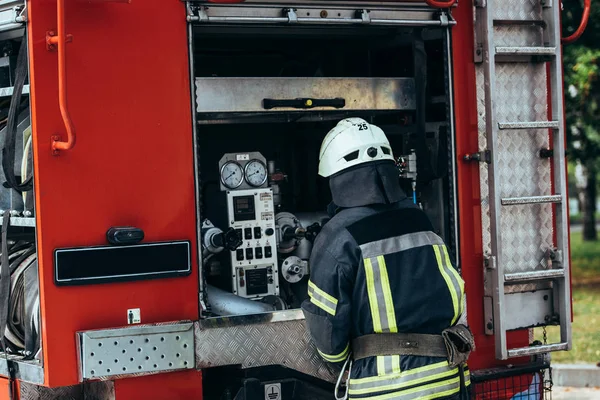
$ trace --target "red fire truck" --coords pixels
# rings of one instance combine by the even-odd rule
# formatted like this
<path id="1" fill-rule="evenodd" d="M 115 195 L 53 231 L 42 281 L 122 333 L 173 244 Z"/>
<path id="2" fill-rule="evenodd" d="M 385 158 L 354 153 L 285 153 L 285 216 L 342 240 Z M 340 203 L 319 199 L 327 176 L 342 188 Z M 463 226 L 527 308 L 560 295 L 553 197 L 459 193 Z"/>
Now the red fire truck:
<path id="1" fill-rule="evenodd" d="M 468 321 L 478 346 L 469 361 L 474 399 L 544 398 L 551 386 L 550 353 L 571 347 L 571 307 L 561 44 L 574 40 L 584 30 L 590 2 L 575 37 L 561 38 L 559 0 L 403 0 L 397 1 L 265 0 L 1 0 L 0 5 L 0 86 L 2 253 L 0 273 L 0 399 L 332 399 L 337 371 L 319 357 L 309 338 L 299 306 L 307 296 L 312 242 L 327 221 L 326 208 L 330 198 L 327 182 L 317 177 L 318 149 L 325 134 L 342 118 L 356 115 L 380 126 L 391 140 L 401 184 L 430 218 L 466 282 Z M 559 326 L 560 341 L 548 342 L 545 327 Z M 533 329 L 545 332 L 537 341 Z"/>

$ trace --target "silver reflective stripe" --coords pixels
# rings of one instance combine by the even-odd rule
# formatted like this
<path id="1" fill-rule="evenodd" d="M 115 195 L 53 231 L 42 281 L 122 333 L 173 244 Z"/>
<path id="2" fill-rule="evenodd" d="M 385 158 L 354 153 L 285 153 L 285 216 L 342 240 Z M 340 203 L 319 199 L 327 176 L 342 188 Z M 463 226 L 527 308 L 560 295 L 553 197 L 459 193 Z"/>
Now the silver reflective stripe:
<path id="1" fill-rule="evenodd" d="M 311 299 L 311 302 L 328 313 L 335 316 L 336 313 L 337 301 L 334 297 L 328 294 L 316 286 L 313 282 L 309 280 L 308 294 Z"/>
<path id="2" fill-rule="evenodd" d="M 457 393 L 460 389 L 460 381 L 459 377 L 457 377 L 440 386 L 434 385 L 425 385 L 417 390 L 407 390 L 405 393 L 399 392 L 397 396 L 389 396 L 385 395 L 372 397 L 368 398 L 371 400 L 401 400 L 424 399 L 422 398 L 432 399 L 446 397 Z"/>
<path id="3" fill-rule="evenodd" d="M 446 251 L 445 246 L 438 246 L 441 256 L 442 265 L 448 276 L 456 294 L 457 300 L 458 302 L 457 306 L 456 315 L 452 322 L 453 324 L 460 315 L 460 309 L 463 303 L 462 292 L 460 285 L 456 278 L 456 275 L 449 269 L 454 268 L 452 265 L 448 265 L 446 255 Z"/>
<path id="4" fill-rule="evenodd" d="M 349 399 L 360 399 L 360 398 L 372 400 L 402 400 L 425 399 L 430 399 L 445 398 L 460 392 L 460 377 L 456 377 L 448 380 L 419 386 L 410 389 L 378 395 L 365 397 L 353 397 L 352 393 L 350 393 Z"/>
<path id="5" fill-rule="evenodd" d="M 386 390 L 393 390 L 398 388 L 410 386 L 412 382 L 443 373 L 451 370 L 447 363 L 442 363 L 442 365 L 431 369 L 427 369 L 415 373 L 408 370 L 393 377 L 378 379 L 376 378 L 372 380 L 368 378 L 350 380 L 349 385 L 350 393 L 358 394 L 357 391 L 363 392 L 367 390 L 370 392 L 377 391 L 377 389 Z M 456 372 L 459 370 L 455 367 Z M 391 387 L 388 389 L 385 387 Z"/>
<path id="6" fill-rule="evenodd" d="M 370 258 L 382 255 L 386 255 L 408 250 L 414 248 L 430 245 L 444 245 L 443 241 L 439 236 L 432 232 L 417 232 L 396 237 L 384 239 L 377 241 L 364 244 L 360 246 L 362 252 L 363 258 Z"/>
<path id="7" fill-rule="evenodd" d="M 380 320 L 381 328 L 381 332 L 390 332 L 390 321 L 388 321 L 386 302 L 384 297 L 383 284 L 381 278 L 381 271 L 378 259 L 375 257 L 370 259 L 371 264 L 373 272 L 374 286 L 377 300 L 378 308 L 378 312 Z"/>

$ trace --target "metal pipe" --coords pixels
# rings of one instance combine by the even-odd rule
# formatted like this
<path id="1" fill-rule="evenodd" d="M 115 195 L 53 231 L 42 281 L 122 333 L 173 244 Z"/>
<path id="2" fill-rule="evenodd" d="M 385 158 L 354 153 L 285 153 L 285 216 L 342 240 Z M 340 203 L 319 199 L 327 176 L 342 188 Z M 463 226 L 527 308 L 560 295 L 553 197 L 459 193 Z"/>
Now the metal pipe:
<path id="1" fill-rule="evenodd" d="M 66 72 L 66 54 L 65 50 L 66 44 L 70 39 L 70 35 L 66 35 L 65 30 L 65 13 L 64 0 L 57 0 L 57 35 L 53 36 L 48 36 L 47 43 L 52 46 L 56 46 L 58 50 L 58 77 L 59 107 L 67 135 L 67 141 L 62 141 L 57 137 L 53 137 L 52 142 L 52 151 L 64 150 L 68 150 L 74 147 L 76 139 L 75 132 L 67 107 L 67 97 L 66 93 L 67 89 Z"/>
<path id="2" fill-rule="evenodd" d="M 291 20 L 286 17 L 246 17 L 236 16 L 228 17 L 212 16 L 201 18 L 198 16 L 188 16 L 187 19 L 190 22 L 211 22 L 232 23 L 253 22 L 276 23 L 286 23 Z M 380 25 L 403 26 L 441 26 L 443 22 L 435 20 L 422 21 L 416 20 L 403 20 L 371 19 L 370 24 Z M 366 24 L 362 19 L 343 19 L 303 18 L 299 17 L 294 23 L 336 24 Z M 456 21 L 450 20 L 447 24 L 455 25 Z"/>
<path id="3" fill-rule="evenodd" d="M 243 298 L 210 285 L 206 285 L 206 290 L 210 301 L 211 311 L 221 316 L 243 315 L 264 313 L 276 311 L 272 305 Z"/>
<path id="4" fill-rule="evenodd" d="M 569 348 L 568 343 L 555 343 L 557 344 L 552 344 L 520 348 L 512 349 L 508 350 L 508 357 L 513 358 L 533 355 L 538 354 L 542 354 L 557 351 L 568 350 Z"/>
<path id="5" fill-rule="evenodd" d="M 587 26 L 589 19 L 591 8 L 591 0 L 584 0 L 584 9 L 581 21 L 579 26 L 577 30 L 571 35 L 561 40 L 563 44 L 570 44 L 579 39 L 585 30 Z"/>

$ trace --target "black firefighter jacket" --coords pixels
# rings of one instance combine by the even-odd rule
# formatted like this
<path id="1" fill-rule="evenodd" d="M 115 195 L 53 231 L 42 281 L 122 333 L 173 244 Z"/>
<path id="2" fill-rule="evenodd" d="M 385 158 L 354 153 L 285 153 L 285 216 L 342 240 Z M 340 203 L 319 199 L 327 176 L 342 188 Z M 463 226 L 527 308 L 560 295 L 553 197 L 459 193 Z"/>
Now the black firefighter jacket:
<path id="1" fill-rule="evenodd" d="M 335 177 L 330 180 L 334 203 L 342 207 L 317 236 L 310 259 L 311 271 L 308 292 L 309 298 L 301 304 L 309 331 L 321 357 L 330 363 L 343 363 L 351 352 L 351 339 L 364 335 L 376 333 L 406 333 L 439 334 L 446 328 L 456 324 L 464 313 L 464 282 L 452 264 L 445 243 L 435 234 L 427 216 L 404 195 L 398 185 L 396 169 L 387 164 L 357 168 L 342 177 Z M 348 385 L 350 399 L 388 400 L 457 398 L 460 388 L 459 368 L 449 368 L 447 360 L 440 358 L 395 355 L 364 358 L 353 362 Z M 466 368 L 464 379 L 466 387 L 471 383 Z"/>

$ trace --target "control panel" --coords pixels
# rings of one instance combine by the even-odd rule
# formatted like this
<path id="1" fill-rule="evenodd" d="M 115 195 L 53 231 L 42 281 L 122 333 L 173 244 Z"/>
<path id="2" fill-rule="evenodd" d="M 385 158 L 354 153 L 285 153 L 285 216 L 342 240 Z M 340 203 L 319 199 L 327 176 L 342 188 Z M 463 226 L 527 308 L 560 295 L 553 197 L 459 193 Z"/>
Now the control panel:
<path id="1" fill-rule="evenodd" d="M 233 228 L 242 241 L 242 245 L 231 252 L 232 278 L 233 293 L 242 297 L 259 299 L 268 295 L 279 296 L 279 288 L 277 254 L 277 247 L 275 231 L 275 213 L 273 199 L 273 192 L 271 188 L 257 188 L 253 189 L 227 191 L 227 207 L 230 227 Z"/>

